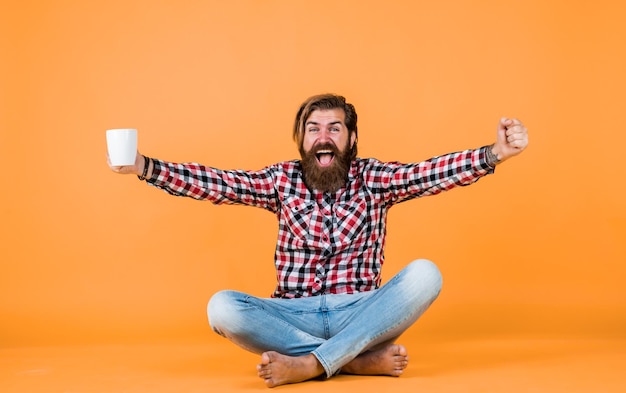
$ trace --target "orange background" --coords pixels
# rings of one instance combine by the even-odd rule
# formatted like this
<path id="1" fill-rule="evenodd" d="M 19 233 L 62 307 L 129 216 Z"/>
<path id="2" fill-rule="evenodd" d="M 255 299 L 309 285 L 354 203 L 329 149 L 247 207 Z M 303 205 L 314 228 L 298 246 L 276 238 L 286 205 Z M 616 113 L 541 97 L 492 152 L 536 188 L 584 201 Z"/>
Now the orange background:
<path id="1" fill-rule="evenodd" d="M 522 335 L 626 337 L 626 208 L 623 194 L 625 55 L 624 5 L 617 1 L 447 1 L 433 2 L 315 1 L 36 1 L 4 2 L 0 7 L 0 161 L 2 168 L 0 307 L 0 348 L 52 344 L 198 340 L 219 340 L 208 328 L 204 306 L 218 289 L 235 289 L 268 296 L 275 282 L 272 261 L 277 226 L 274 216 L 260 209 L 214 205 L 171 196 L 140 183 L 134 176 L 115 175 L 106 165 L 104 131 L 109 128 L 137 127 L 141 152 L 170 161 L 196 161 L 222 168 L 257 169 L 274 162 L 298 157 L 289 133 L 298 105 L 309 95 L 332 91 L 346 96 L 359 111 L 360 155 L 387 160 L 416 161 L 443 153 L 492 143 L 500 116 L 520 117 L 532 133 L 528 150 L 473 186 L 402 204 L 390 211 L 385 280 L 415 258 L 430 258 L 440 266 L 445 280 L 441 297 L 407 337 L 491 335 Z"/>

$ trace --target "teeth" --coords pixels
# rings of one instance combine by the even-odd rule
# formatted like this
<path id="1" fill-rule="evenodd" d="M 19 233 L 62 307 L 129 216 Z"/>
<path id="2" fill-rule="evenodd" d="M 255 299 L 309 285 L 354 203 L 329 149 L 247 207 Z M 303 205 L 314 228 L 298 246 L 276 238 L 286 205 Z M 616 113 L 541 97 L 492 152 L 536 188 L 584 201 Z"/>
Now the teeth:
<path id="1" fill-rule="evenodd" d="M 316 152 L 318 153 L 316 154 L 332 154 L 332 150 L 320 150 Z"/>

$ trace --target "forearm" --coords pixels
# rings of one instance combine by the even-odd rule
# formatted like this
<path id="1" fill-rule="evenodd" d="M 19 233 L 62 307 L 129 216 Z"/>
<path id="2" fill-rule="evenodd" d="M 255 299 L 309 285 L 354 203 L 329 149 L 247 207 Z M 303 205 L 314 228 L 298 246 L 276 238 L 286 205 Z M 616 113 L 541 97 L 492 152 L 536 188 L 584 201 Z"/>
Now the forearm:
<path id="1" fill-rule="evenodd" d="M 421 173 L 420 177 L 422 181 L 426 180 L 424 185 L 428 193 L 436 194 L 440 191 L 446 191 L 459 186 L 463 186 L 471 184 L 475 182 L 483 176 L 493 173 L 496 163 L 494 159 L 491 155 L 491 146 L 484 146 L 476 149 L 453 153 L 431 159 L 427 165 L 429 176 L 423 176 L 424 172 Z"/>
<path id="2" fill-rule="evenodd" d="M 140 180 L 144 180 L 149 184 L 163 190 L 172 195 L 179 196 L 188 197 L 199 200 L 208 200 L 216 204 L 223 203 L 223 199 L 218 191 L 216 184 L 215 175 L 210 173 L 208 168 L 196 163 L 172 163 L 157 159 L 146 159 L 145 176 L 138 175 Z"/>

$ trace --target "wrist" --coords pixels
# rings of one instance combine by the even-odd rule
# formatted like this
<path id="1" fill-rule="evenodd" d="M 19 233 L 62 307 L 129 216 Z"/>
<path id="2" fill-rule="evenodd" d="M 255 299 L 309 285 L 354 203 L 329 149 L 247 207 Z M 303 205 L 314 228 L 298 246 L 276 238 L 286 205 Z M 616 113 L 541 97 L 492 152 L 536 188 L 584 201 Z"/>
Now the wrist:
<path id="1" fill-rule="evenodd" d="M 501 162 L 502 162 L 502 160 L 495 146 L 495 144 L 490 144 L 492 145 L 487 146 L 485 152 L 485 158 L 487 163 L 491 168 L 495 168 L 495 166 Z"/>
<path id="2" fill-rule="evenodd" d="M 143 156 L 143 167 L 141 170 L 141 174 L 137 175 L 140 181 L 141 180 L 145 180 L 150 177 L 147 175 L 149 174 L 150 164 L 152 160 L 148 157 L 147 156 Z"/>

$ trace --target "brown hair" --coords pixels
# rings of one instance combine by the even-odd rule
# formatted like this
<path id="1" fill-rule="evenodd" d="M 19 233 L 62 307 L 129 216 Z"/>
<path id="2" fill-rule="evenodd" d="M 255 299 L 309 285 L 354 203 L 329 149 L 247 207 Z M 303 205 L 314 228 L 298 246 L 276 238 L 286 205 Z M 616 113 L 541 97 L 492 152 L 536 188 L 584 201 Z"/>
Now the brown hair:
<path id="1" fill-rule="evenodd" d="M 304 127 L 306 120 L 314 110 L 327 110 L 339 108 L 344 110 L 345 115 L 345 123 L 350 135 L 353 133 L 355 134 L 355 142 L 352 146 L 350 160 L 356 159 L 357 153 L 358 130 L 357 125 L 357 114 L 353 105 L 347 102 L 343 96 L 332 94 L 323 94 L 313 96 L 304 101 L 297 112 L 293 129 L 293 138 L 301 151 L 304 134 Z"/>

